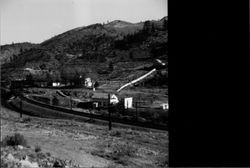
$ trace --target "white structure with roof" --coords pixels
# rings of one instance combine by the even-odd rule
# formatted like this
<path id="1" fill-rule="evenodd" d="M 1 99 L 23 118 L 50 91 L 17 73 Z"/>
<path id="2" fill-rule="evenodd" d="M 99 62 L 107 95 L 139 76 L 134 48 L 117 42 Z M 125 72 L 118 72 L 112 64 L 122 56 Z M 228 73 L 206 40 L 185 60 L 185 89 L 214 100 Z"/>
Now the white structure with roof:
<path id="1" fill-rule="evenodd" d="M 169 104 L 167 103 L 162 103 L 161 106 L 163 109 L 164 110 L 168 110 L 169 108 Z"/>
<path id="2" fill-rule="evenodd" d="M 124 105 L 125 109 L 132 108 L 133 102 L 133 98 L 131 97 L 127 98 L 124 98 Z"/>
<path id="3" fill-rule="evenodd" d="M 93 85 L 91 78 L 86 78 L 85 81 L 85 86 L 88 87 L 92 87 Z"/>
<path id="4" fill-rule="evenodd" d="M 114 94 L 113 93 L 110 97 L 110 103 L 113 104 L 117 104 L 119 102 L 118 97 Z"/>

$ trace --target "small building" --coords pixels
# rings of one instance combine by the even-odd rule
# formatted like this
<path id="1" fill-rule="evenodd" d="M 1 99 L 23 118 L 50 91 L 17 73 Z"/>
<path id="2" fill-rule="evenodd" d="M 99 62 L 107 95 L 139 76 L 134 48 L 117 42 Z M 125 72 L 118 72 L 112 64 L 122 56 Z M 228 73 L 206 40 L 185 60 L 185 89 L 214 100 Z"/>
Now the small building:
<path id="1" fill-rule="evenodd" d="M 164 110 L 168 110 L 169 108 L 169 104 L 167 103 L 162 103 L 161 106 L 163 109 Z"/>
<path id="2" fill-rule="evenodd" d="M 34 85 L 38 87 L 45 87 L 49 86 L 49 82 L 45 81 L 34 81 Z"/>
<path id="3" fill-rule="evenodd" d="M 118 98 L 115 94 L 111 94 L 110 99 L 110 103 L 113 104 L 117 104 L 119 102 Z"/>
<path id="4" fill-rule="evenodd" d="M 124 105 L 125 109 L 132 108 L 133 108 L 133 98 L 131 97 L 127 98 L 124 98 Z"/>
<path id="5" fill-rule="evenodd" d="M 94 108 L 98 108 L 98 102 L 94 102 L 93 105 Z"/>
<path id="6" fill-rule="evenodd" d="M 104 108 L 108 107 L 109 100 L 108 99 L 108 94 L 106 93 L 94 93 L 92 97 L 92 100 L 96 107 L 100 107 L 98 108 L 104 107 Z"/>
<path id="7" fill-rule="evenodd" d="M 85 78 L 85 87 L 91 88 L 93 86 L 93 82 L 92 82 L 91 78 Z"/>
<path id="8" fill-rule="evenodd" d="M 16 80 L 12 80 L 11 83 L 11 89 L 19 89 L 24 87 L 25 80 L 21 79 L 14 79 Z"/>
<path id="9" fill-rule="evenodd" d="M 52 85 L 53 87 L 57 87 L 61 85 L 61 83 L 59 82 L 53 82 Z"/>
<path id="10" fill-rule="evenodd" d="M 107 108 L 110 102 L 110 104 L 115 104 L 119 102 L 118 98 L 115 94 L 111 94 L 110 97 L 110 101 L 109 98 L 108 93 L 94 93 L 92 97 L 92 100 L 95 105 L 95 107 L 101 108 L 102 107 Z"/>

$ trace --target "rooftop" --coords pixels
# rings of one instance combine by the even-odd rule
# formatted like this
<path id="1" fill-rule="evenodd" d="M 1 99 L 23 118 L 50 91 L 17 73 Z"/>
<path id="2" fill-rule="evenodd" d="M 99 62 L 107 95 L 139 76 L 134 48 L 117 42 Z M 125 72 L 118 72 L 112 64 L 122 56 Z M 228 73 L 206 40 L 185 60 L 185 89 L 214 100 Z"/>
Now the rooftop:
<path id="1" fill-rule="evenodd" d="M 108 99 L 108 93 L 94 93 L 92 97 L 92 98 L 101 99 Z"/>

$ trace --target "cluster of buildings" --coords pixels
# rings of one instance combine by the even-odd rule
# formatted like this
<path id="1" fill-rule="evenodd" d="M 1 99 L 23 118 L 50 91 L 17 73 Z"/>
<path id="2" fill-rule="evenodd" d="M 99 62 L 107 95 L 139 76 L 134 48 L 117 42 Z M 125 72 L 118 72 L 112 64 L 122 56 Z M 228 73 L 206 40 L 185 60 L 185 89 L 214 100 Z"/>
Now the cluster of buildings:
<path id="1" fill-rule="evenodd" d="M 55 78 L 51 79 L 50 72 L 49 74 L 48 70 L 34 70 L 30 68 L 24 68 L 26 69 L 18 70 L 19 75 L 14 75 L 11 79 L 11 87 L 14 88 L 31 87 L 35 86 L 36 87 L 56 87 L 75 86 L 82 86 L 88 88 L 94 88 L 96 83 L 96 81 L 93 81 L 90 77 L 84 78 L 80 75 L 74 80 L 64 81 L 59 80 Z"/>
<path id="2" fill-rule="evenodd" d="M 94 92 L 92 98 L 91 96 L 91 100 L 93 104 L 94 108 L 107 108 L 109 104 L 115 104 L 119 103 L 123 104 L 122 106 L 126 109 L 143 108 L 143 106 L 138 106 L 138 100 L 136 100 L 132 97 L 128 97 L 120 98 L 120 101 L 116 94 L 111 94 L 110 93 L 110 98 L 108 93 L 106 93 Z M 166 103 L 156 101 L 152 103 L 154 105 L 150 104 L 144 107 L 149 108 L 156 108 L 160 109 L 167 110 L 169 109 L 169 105 L 166 101 Z"/>
<path id="3" fill-rule="evenodd" d="M 45 70 L 35 70 L 28 68 L 27 70 L 27 67 L 24 71 L 26 72 L 26 78 L 24 79 L 20 79 L 12 80 L 11 83 L 11 87 L 14 88 L 21 88 L 27 86 L 49 87 L 56 87 L 58 88 L 68 86 L 71 84 L 67 83 L 63 83 L 58 81 L 48 81 L 47 78 Z M 98 92 L 93 92 L 93 96 L 91 98 L 91 103 L 92 101 L 94 107 L 97 108 L 103 108 L 101 107 L 107 108 L 109 104 L 109 103 L 114 104 L 115 104 L 119 103 L 119 99 L 118 99 L 117 95 L 113 94 L 103 93 Z M 84 86 L 83 87 L 92 89 L 95 91 L 95 87 L 99 86 L 98 85 L 97 82 L 93 81 L 90 77 L 84 78 L 81 76 L 79 76 L 80 81 L 78 82 L 81 82 L 76 84 L 82 86 Z M 123 103 L 125 109 L 136 108 L 138 107 L 136 103 L 137 103 L 137 100 L 134 100 L 133 97 L 127 97 L 120 99 L 121 103 Z M 167 102 L 165 103 L 159 102 L 157 103 L 147 103 L 149 108 L 160 108 L 164 110 L 168 110 L 169 106 Z M 32 76 L 31 74 L 36 74 L 40 74 L 39 78 L 36 78 L 36 75 Z M 84 104 L 84 102 L 81 103 Z"/>

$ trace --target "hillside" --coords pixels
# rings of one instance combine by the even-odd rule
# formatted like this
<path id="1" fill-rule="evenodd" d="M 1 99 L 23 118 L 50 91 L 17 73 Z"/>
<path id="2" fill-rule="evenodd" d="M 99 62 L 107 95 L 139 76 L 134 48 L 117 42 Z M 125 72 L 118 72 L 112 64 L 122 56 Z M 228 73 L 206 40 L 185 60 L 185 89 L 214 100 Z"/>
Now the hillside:
<path id="1" fill-rule="evenodd" d="M 12 57 L 16 57 L 20 54 L 24 52 L 29 49 L 37 46 L 36 44 L 28 43 L 29 42 L 25 42 L 23 43 L 19 43 L 3 45 L 0 48 L 0 63 L 3 64 L 7 62 L 9 62 L 14 58 Z"/>
<path id="2" fill-rule="evenodd" d="M 80 75 L 87 76 L 101 80 L 131 80 L 148 71 L 136 68 L 153 62 L 157 58 L 167 62 L 167 45 L 168 41 L 167 20 L 167 16 L 161 19 L 156 21 L 148 21 L 137 23 L 131 23 L 119 20 L 114 21 L 106 24 L 95 24 L 70 30 L 45 41 L 38 45 L 23 52 L 19 53 L 19 55 L 10 59 L 10 63 L 5 63 L 2 67 L 2 76 L 5 77 L 10 76 L 10 74 L 17 73 L 16 69 L 25 68 L 52 70 L 62 75 L 56 78 L 62 78 L 63 73 L 69 73 L 65 76 L 73 76 Z M 65 72 L 66 68 L 69 71 Z"/>

